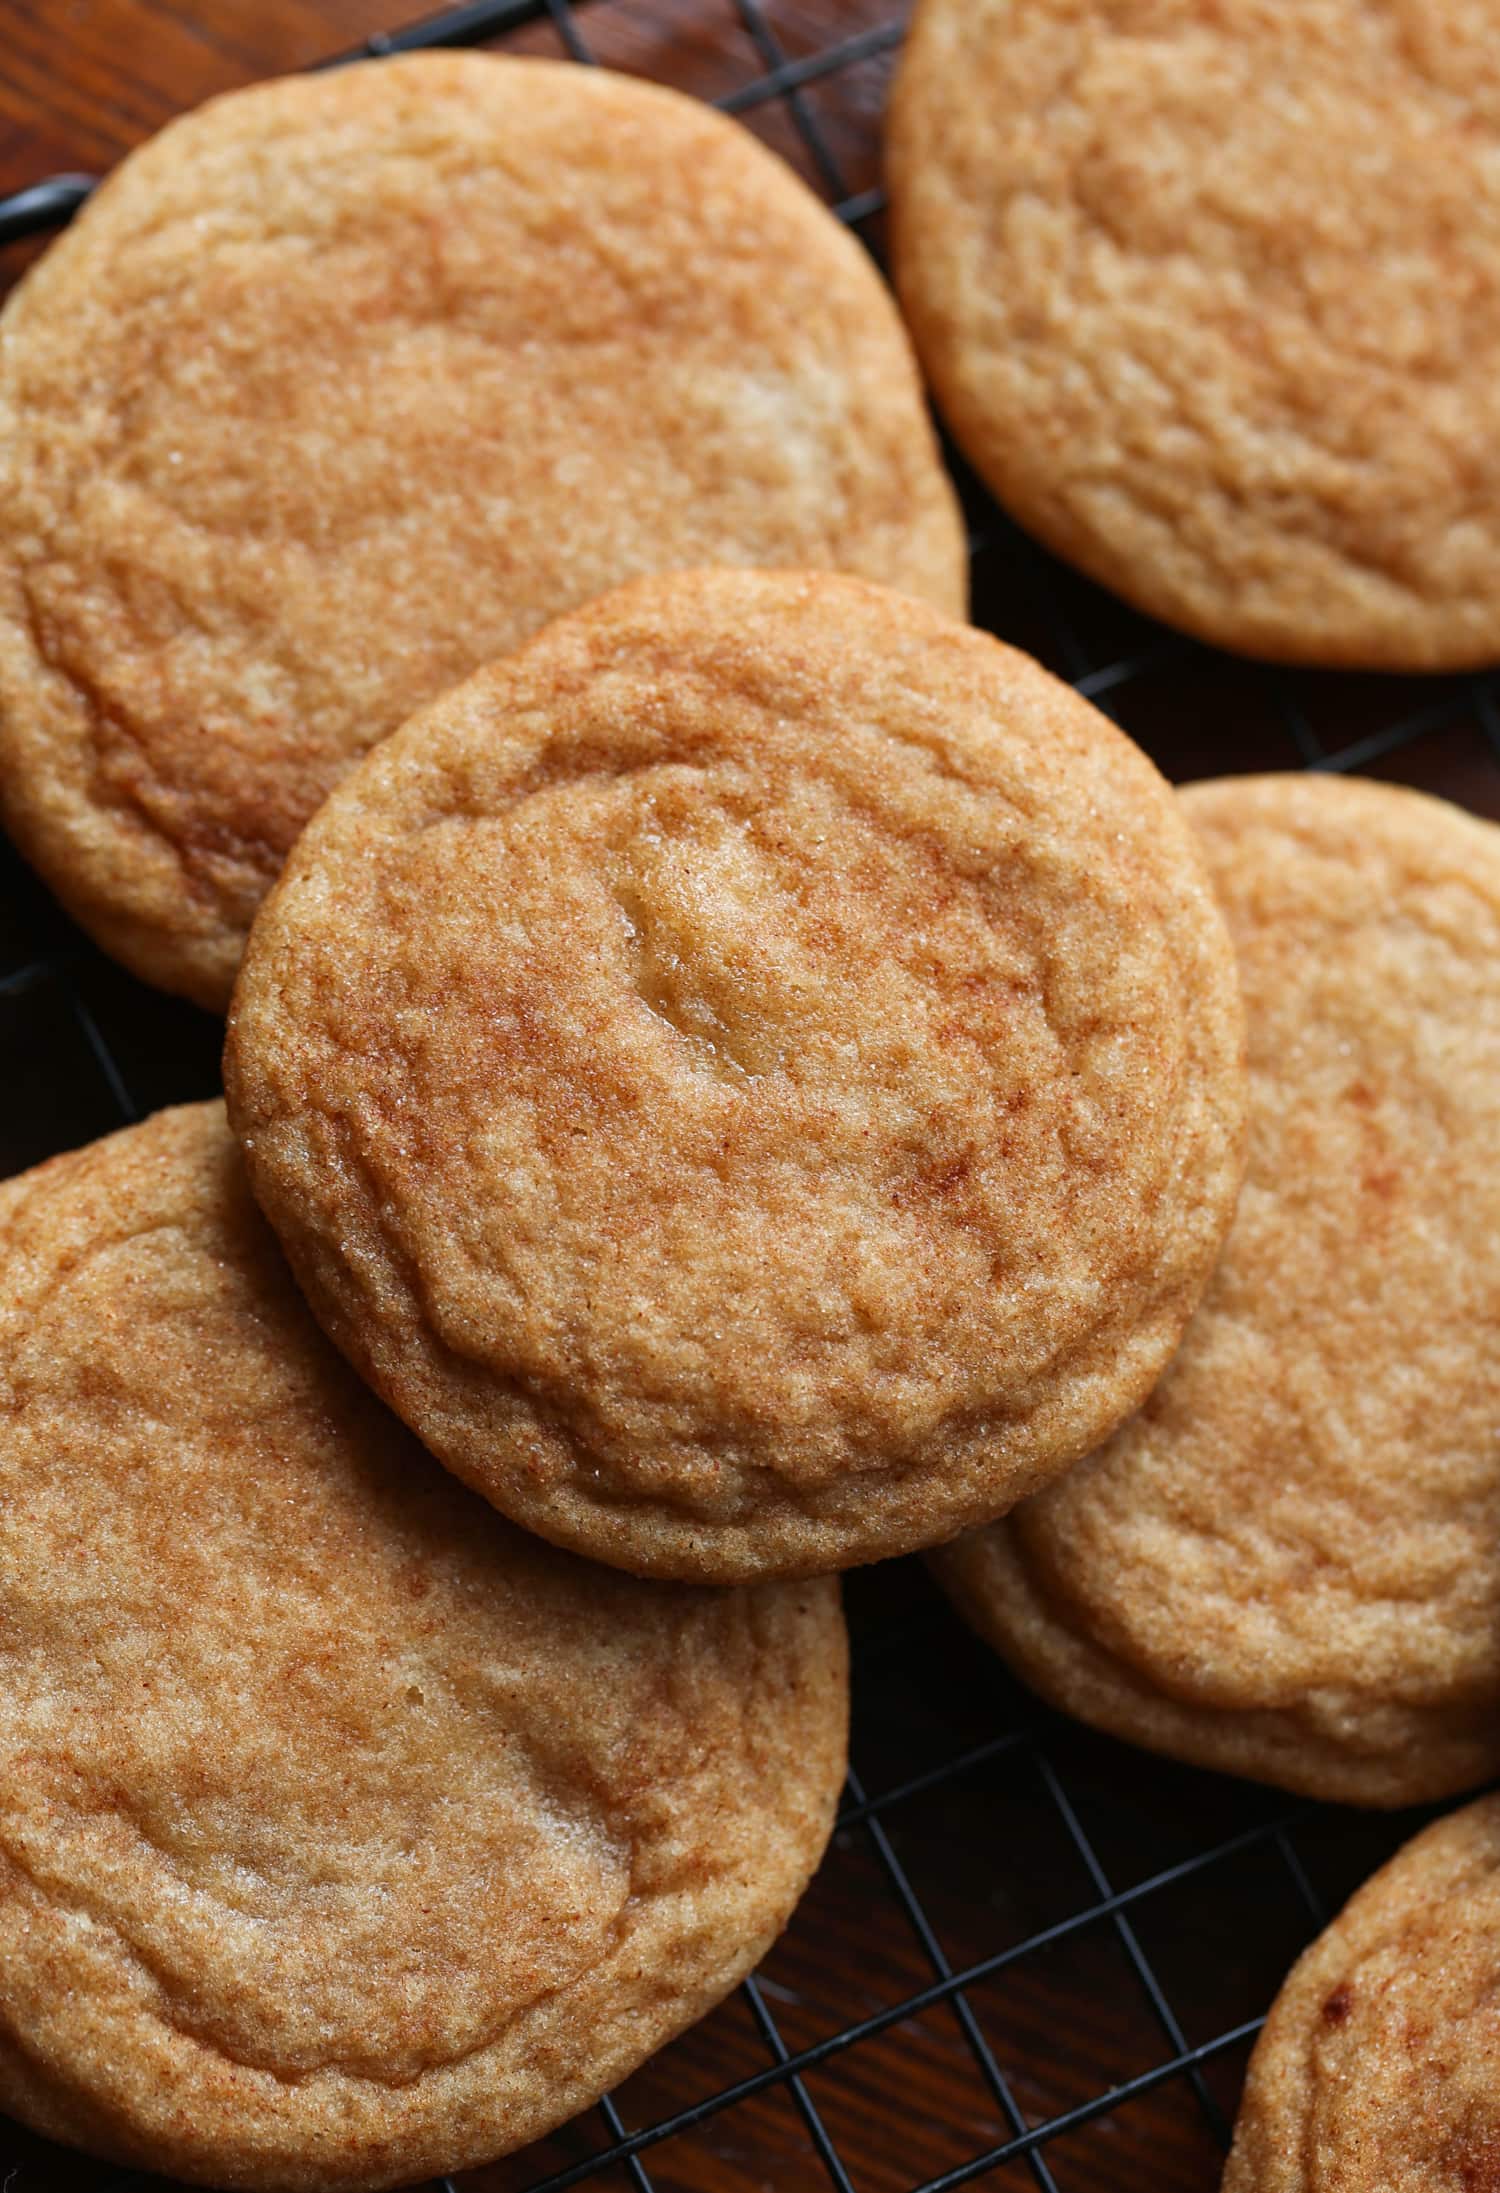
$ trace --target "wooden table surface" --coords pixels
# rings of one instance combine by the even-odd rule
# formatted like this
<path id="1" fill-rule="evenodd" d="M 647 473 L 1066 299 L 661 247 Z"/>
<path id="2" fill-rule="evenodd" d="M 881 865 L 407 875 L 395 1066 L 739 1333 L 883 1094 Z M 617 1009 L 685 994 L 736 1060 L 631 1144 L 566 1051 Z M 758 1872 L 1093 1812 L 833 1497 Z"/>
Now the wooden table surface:
<path id="1" fill-rule="evenodd" d="M 984 2185 L 1087 2193 L 1212 2193 L 1249 2041 L 1223 2042 L 1258 2017 L 1313 1926 L 1415 1823 L 1292 1807 L 1272 1794 L 1155 1762 L 1069 1727 L 1024 1698 L 907 1563 L 851 1580 L 849 1598 L 857 1645 L 853 1807 L 819 1879 L 752 1996 L 743 1992 L 624 2086 L 613 2121 L 597 2112 L 474 2181 L 489 2193 L 518 2193 L 610 2146 L 618 2128 L 645 2132 L 744 2081 L 750 2087 L 586 2181 L 617 2193 L 793 2193 L 841 2184 L 857 2193 L 909 2193 L 1028 2132 L 1065 2122 L 1030 2151 L 982 2172 Z M 1092 689 L 1175 775 L 1294 765 L 1322 752 L 1500 813 L 1494 693 L 1466 682 L 1274 676 L 1171 639 L 1032 551 L 977 495 L 976 615 Z M 0 0 L 0 192 L 60 170 L 101 170 L 183 106 L 260 76 L 303 66 L 412 18 L 411 0 Z M 0 856 L 0 1028 L 10 1079 L 0 1094 L 0 1170 L 10 1170 L 118 1124 L 122 1114 L 216 1087 L 218 1030 L 200 1014 L 145 991 L 89 949 L 7 853 Z M 775 67 L 893 22 L 892 0 L 585 0 L 575 22 L 597 57 L 713 97 L 731 97 Z M 749 108 L 744 117 L 829 198 L 856 199 L 879 184 L 879 123 L 891 57 L 881 49 Z M 59 2184 L 104 2188 L 111 2176 L 16 2133 L 0 2150 L 6 2193 Z M 563 52 L 558 23 L 542 19 L 508 41 L 528 52 Z M 0 273 L 14 276 L 35 247 L 0 253 Z M 804 2060 L 795 2085 L 774 2071 L 781 2053 Z"/>
<path id="2" fill-rule="evenodd" d="M 436 0 L 229 0 L 0 0 L 0 190 L 14 188 L 50 171 L 103 169 L 182 108 L 259 77 L 304 67 L 434 11 Z M 625 0 L 579 18 L 597 58 L 716 98 L 757 73 L 763 57 L 727 0 Z M 868 24 L 886 24 L 903 11 L 871 0 L 800 0 L 779 10 L 773 2 L 765 10 L 766 26 L 792 56 L 819 49 Z M 547 23 L 503 41 L 507 48 L 558 55 L 565 49 L 558 31 Z M 775 113 L 764 119 L 764 133 L 807 171 L 796 132 Z M 864 86 L 842 81 L 837 104 L 869 115 Z M 831 114 L 828 125 L 849 151 L 864 131 Z"/>

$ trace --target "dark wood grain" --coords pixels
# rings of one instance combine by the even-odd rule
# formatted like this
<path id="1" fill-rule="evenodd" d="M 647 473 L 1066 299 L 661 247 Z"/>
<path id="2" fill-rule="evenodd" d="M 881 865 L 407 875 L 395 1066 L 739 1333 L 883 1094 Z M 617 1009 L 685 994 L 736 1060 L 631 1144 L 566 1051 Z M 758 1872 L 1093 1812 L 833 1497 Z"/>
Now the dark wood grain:
<path id="1" fill-rule="evenodd" d="M 914 1563 L 851 1579 L 848 1596 L 857 1640 L 854 1764 L 868 1793 L 921 1786 L 843 1828 L 801 1912 L 761 1973 L 761 2012 L 742 1994 L 628 2081 L 615 2100 L 627 2131 L 651 2129 L 775 2064 L 768 2015 L 785 2051 L 815 2053 L 798 2091 L 777 2080 L 643 2150 L 644 2178 L 616 2162 L 588 2182 L 611 2193 L 811 2193 L 834 2182 L 817 2140 L 831 2142 L 856 2193 L 904 2193 L 1060 2115 L 1084 2113 L 1032 2163 L 1020 2158 L 984 2176 L 990 2188 L 1056 2187 L 1056 2193 L 1212 2193 L 1247 2048 L 1212 2049 L 1196 2081 L 1179 2073 L 1108 2109 L 1100 2098 L 1259 2016 L 1322 1909 L 1333 1908 L 1414 1824 L 1320 1811 L 1275 1834 L 1284 1806 L 1271 1794 L 1150 1761 L 1064 1725 L 1025 1699 L 939 1603 Z M 1486 688 L 1415 681 L 1276 676 L 1178 642 L 1030 549 L 968 484 L 983 545 L 975 569 L 975 618 L 1080 677 L 1175 776 L 1295 765 L 1315 747 L 1500 814 L 1495 708 Z M 0 191 L 56 170 L 101 170 L 183 106 L 256 77 L 309 64 L 418 12 L 404 0 L 0 0 Z M 12 1170 L 117 1125 L 123 1115 L 216 1088 L 218 1028 L 193 1010 L 145 990 L 87 946 L 18 863 L 0 846 L 1 1170 Z M 893 19 L 880 0 L 765 0 L 761 12 L 723 0 L 585 0 L 575 24 L 597 58 L 712 98 L 735 98 L 782 55 L 800 60 Z M 832 199 L 874 188 L 890 55 L 881 53 L 747 111 L 746 121 Z M 476 2193 L 516 2193 L 609 2147 L 609 2127 L 596 2113 L 475 2179 Z M 16 2132 L 0 2149 L 7 2193 L 45 2186 L 103 2188 L 106 2174 Z M 559 29 L 542 20 L 510 41 L 522 51 L 561 53 Z M 975 1968 L 973 1984 L 943 1995 L 943 1975 Z M 0 258 L 12 275 L 30 254 L 21 246 Z"/>

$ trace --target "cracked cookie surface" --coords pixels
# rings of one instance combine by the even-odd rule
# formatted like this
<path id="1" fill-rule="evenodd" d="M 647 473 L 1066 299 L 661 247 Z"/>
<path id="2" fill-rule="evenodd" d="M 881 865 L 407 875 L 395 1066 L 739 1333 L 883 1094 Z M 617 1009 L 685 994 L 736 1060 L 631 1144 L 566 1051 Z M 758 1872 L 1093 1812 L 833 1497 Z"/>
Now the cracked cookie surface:
<path id="1" fill-rule="evenodd" d="M 519 1521 L 572 1548 L 641 1572 L 718 1578 L 815 1572 L 930 1544 L 1004 1508 L 1086 1450 L 1142 1397 L 1170 1352 L 1213 1263 L 1238 1186 L 1243 1097 L 1239 1004 L 1228 941 L 1170 789 L 1128 739 L 1030 660 L 912 600 L 835 576 L 703 573 L 639 583 L 571 616 L 439 702 L 359 767 L 308 830 L 256 925 L 231 1014 L 226 1086 L 256 1187 L 327 1330 L 437 1455 Z"/>
<path id="2" fill-rule="evenodd" d="M 1048 1698 L 1098 1726 L 1166 1753 L 1334 1800 L 1395 1805 L 1456 1793 L 1500 1771 L 1500 1352 L 1500 830 L 1431 798 L 1389 785 L 1311 776 L 1234 779 L 1188 787 L 1183 796 L 1236 944 L 1247 1015 L 1251 1095 L 1249 1167 L 1223 1257 L 1173 1362 L 1140 1414 L 1060 1484 L 937 1558 L 938 1572 L 977 1627 Z"/>
<path id="3" fill-rule="evenodd" d="M 1500 2181 L 1500 1798 L 1492 1795 L 1440 1821 L 1412 1840 L 1363 1887 L 1300 1960 L 1277 1998 L 1250 2064 L 1222 2193 L 1486 2193 Z"/>
<path id="4" fill-rule="evenodd" d="M 301 826 L 347 766 L 422 703 L 565 610 L 643 571 L 705 563 L 846 567 L 963 612 L 965 545 L 900 319 L 864 252 L 787 169 L 744 130 L 692 99 L 599 70 L 481 55 L 424 54 L 277 82 L 229 95 L 176 122 L 126 160 L 13 294 L 0 321 L 0 800 L 9 830 L 79 921 L 139 974 L 222 1009 L 253 913 Z"/>
<path id="5" fill-rule="evenodd" d="M 1415 670 L 1471 666 L 1500 658 L 1500 7 L 1487 0 L 922 0 L 900 67 L 888 134 L 896 282 L 926 367 L 955 434 L 1009 509 L 1052 547 L 1137 605 L 1214 643 L 1281 660 Z"/>
<path id="6" fill-rule="evenodd" d="M 46 2132 L 117 2160 L 224 2187 L 305 2189 L 386 2187 L 492 2159 L 570 2115 L 721 1997 L 772 1942 L 823 1851 L 843 1774 L 847 1654 L 835 1586 L 822 1582 L 715 1595 L 601 1573 L 515 1530 L 429 1459 L 357 1380 L 312 1322 L 254 1202 L 218 1103 L 171 1112 L 0 1186 L 0 1397 L 6 1417 L 0 1488 L 4 1682 L 0 1687 L 0 2104 Z"/>

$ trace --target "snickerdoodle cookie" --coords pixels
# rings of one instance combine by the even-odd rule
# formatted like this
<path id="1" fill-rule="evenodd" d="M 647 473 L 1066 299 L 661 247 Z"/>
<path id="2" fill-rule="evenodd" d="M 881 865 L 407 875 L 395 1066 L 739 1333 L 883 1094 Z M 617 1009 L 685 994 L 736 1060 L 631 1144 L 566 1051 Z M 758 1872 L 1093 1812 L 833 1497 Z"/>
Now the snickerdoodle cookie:
<path id="1" fill-rule="evenodd" d="M 1500 829 L 1435 800 L 1387 785 L 1308 776 L 1229 780 L 1192 787 L 1184 796 L 1237 948 L 1248 1022 L 1252 1112 L 1248 1172 L 1223 1258 L 1173 1364 L 1140 1413 L 1057 1487 L 938 1558 L 939 1572 L 976 1625 L 1046 1696 L 1096 1725 L 1161 1751 L 1333 1799 L 1394 1805 L 1458 1791 L 1500 1769 Z"/>
<path id="2" fill-rule="evenodd" d="M 845 1640 L 834 1586 L 822 1582 L 709 1595 L 591 1569 L 515 1530 L 438 1468 L 368 1394 L 313 1325 L 257 1211 L 217 1103 L 168 1113 L 0 1187 L 0 1533 L 6 1671 L 0 1690 L 0 2105 L 45 2131 L 111 2158 L 228 2188 L 384 2187 L 485 2160 L 539 2135 L 719 1999 L 771 1943 L 822 1852 L 841 1778 L 846 1712 Z"/>
<path id="3" fill-rule="evenodd" d="M 98 942 L 142 974 L 216 1008 L 225 1005 L 251 916 L 299 829 L 347 767 L 422 702 L 563 611 L 638 573 L 706 562 L 847 568 L 963 612 L 964 544 L 896 309 L 860 247 L 789 171 L 739 126 L 668 90 L 574 66 L 453 53 L 403 58 L 236 92 L 177 122 L 129 159 L 17 290 L 0 324 L 0 809 L 19 845 Z"/>
<path id="4" fill-rule="evenodd" d="M 1274 2006 L 1251 2061 L 1222 2193 L 1486 2193 L 1500 2182 L 1500 1798 L 1490 1796 L 1441 1821 L 1408 1843 L 1354 1898 L 1296 1965 Z"/>
<path id="5" fill-rule="evenodd" d="M 893 97 L 888 146 L 898 289 L 946 416 L 999 497 L 1052 547 L 1143 608 L 1213 642 L 1277 659 L 1429 670 L 1500 659 L 1500 3 L 1488 0 L 1006 0 L 921 0 Z"/>
<path id="6" fill-rule="evenodd" d="M 438 1456 L 516 1519 L 567 1546 L 645 1573 L 719 1579 L 831 1569 L 941 1540 L 1045 1482 L 1138 1404 L 1172 1350 L 1216 1256 L 1238 1184 L 1244 1087 L 1233 957 L 1188 831 L 1155 768 L 1088 704 L 1025 657 L 911 599 L 842 577 L 715 572 L 641 582 L 567 618 L 429 709 L 359 766 L 306 832 L 255 926 L 231 1016 L 225 1071 L 253 1182 L 326 1329 Z"/>

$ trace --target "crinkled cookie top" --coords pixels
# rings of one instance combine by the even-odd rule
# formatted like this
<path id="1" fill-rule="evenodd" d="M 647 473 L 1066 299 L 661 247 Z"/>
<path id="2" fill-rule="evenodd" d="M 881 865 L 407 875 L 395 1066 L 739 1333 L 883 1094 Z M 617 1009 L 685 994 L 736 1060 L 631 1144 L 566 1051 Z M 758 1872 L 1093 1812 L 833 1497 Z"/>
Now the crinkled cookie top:
<path id="1" fill-rule="evenodd" d="M 643 582 L 568 618 L 437 704 L 364 762 L 311 826 L 258 920 L 232 1012 L 227 1086 L 256 1189 L 330 1333 L 435 1452 L 506 1511 L 556 1541 L 641 1572 L 721 1578 L 830 1569 L 936 1541 L 1003 1509 L 1092 1446 L 1140 1400 L 1167 1358 L 1212 1265 L 1238 1186 L 1243 1095 L 1240 1013 L 1230 948 L 1175 798 L 1146 759 L 1090 706 L 1026 658 L 914 601 L 835 576 L 707 573 Z"/>
<path id="2" fill-rule="evenodd" d="M 823 1850 L 843 1772 L 846 1650 L 834 1586 L 822 1583 L 714 1595 L 643 1583 L 585 1566 L 513 1529 L 435 1464 L 361 1385 L 315 1327 L 251 1198 L 219 1104 L 171 1112 L 0 1187 L 0 1587 L 5 1672 L 0 1707 L 0 2105 L 55 2136 L 127 2163 L 220 2186 L 312 2193 L 402 2184 L 493 2158 L 569 2116 L 720 1997 L 770 1944 Z"/>
<path id="3" fill-rule="evenodd" d="M 1143 1410 L 1061 1484 L 943 1557 L 943 1573 L 982 1630 L 1049 1696 L 1095 1723 L 1169 1753 L 1334 1799 L 1400 1805 L 1469 1788 L 1500 1768 L 1500 828 L 1411 790 L 1328 777 L 1275 776 L 1192 785 L 1183 796 L 1236 945 L 1248 1024 L 1251 1103 L 1248 1172 L 1223 1256 L 1177 1355 Z"/>
<path id="4" fill-rule="evenodd" d="M 483 55 L 424 54 L 274 82 L 213 100 L 133 153 L 20 286 L 0 319 L 0 806 L 21 848 L 97 940 L 144 976 L 222 1009 L 253 913 L 300 828 L 347 767 L 423 702 L 563 611 L 640 572 L 704 563 L 845 567 L 963 610 L 966 554 L 955 502 L 939 464 L 908 342 L 888 294 L 859 245 L 750 133 L 694 100 L 604 71 Z"/>
<path id="5" fill-rule="evenodd" d="M 1456 668 L 1500 659 L 1500 5 L 1486 0 L 921 0 L 895 87 L 889 136 L 895 276 L 919 348 L 949 422 L 993 487 L 1026 526 L 1134 603 L 1213 642 L 1277 659 L 1386 668 Z"/>

